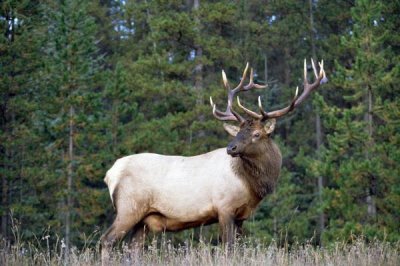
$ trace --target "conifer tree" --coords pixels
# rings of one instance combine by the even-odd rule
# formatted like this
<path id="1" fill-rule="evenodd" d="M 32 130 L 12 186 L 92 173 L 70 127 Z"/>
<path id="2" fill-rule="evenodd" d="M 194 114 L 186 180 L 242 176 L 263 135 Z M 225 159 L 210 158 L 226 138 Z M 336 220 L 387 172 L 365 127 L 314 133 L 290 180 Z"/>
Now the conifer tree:
<path id="1" fill-rule="evenodd" d="M 79 212 L 80 197 L 86 197 L 90 195 L 85 188 L 86 183 L 90 183 L 89 175 L 90 165 L 87 160 L 91 158 L 95 145 L 91 130 L 99 115 L 95 109 L 100 104 L 99 99 L 100 94 L 96 89 L 96 79 L 100 66 L 100 59 L 96 45 L 96 27 L 95 22 L 88 12 L 88 4 L 77 1 L 60 1 L 47 6 L 46 13 L 48 20 L 48 32 L 46 65 L 47 73 L 44 84 L 47 89 L 42 95 L 42 101 L 46 103 L 49 128 L 51 152 L 54 161 L 50 166 L 50 170 L 58 172 L 56 177 L 59 191 L 54 191 L 54 200 L 58 201 L 61 207 L 58 216 L 65 231 L 65 242 L 68 248 L 71 242 L 76 236 L 75 217 L 85 212 Z M 79 192 L 86 193 L 82 196 Z"/>
<path id="2" fill-rule="evenodd" d="M 386 22 L 383 13 L 383 4 L 379 1 L 362 0 L 357 2 L 351 12 L 354 23 L 352 29 L 342 40 L 343 45 L 352 57 L 342 66 L 338 61 L 336 66 L 338 70 L 335 74 L 333 80 L 336 86 L 342 88 L 344 102 L 340 109 L 332 107 L 328 113 L 327 124 L 332 133 L 329 134 L 324 167 L 327 175 L 332 177 L 330 188 L 326 190 L 327 201 L 326 206 L 329 218 L 329 231 L 325 237 L 347 237 L 350 233 L 363 234 L 369 237 L 384 237 L 382 228 L 386 228 L 387 232 L 393 233 L 397 230 L 393 225 L 393 216 L 387 210 L 392 208 L 383 204 L 388 198 L 392 198 L 393 192 L 391 184 L 396 183 L 397 175 L 387 174 L 387 170 L 392 173 L 396 172 L 392 165 L 387 163 L 389 143 L 398 138 L 396 133 L 390 137 L 385 133 L 394 129 L 391 123 L 394 113 L 398 112 L 397 100 L 398 95 L 394 94 L 398 80 L 398 57 L 394 56 L 390 47 L 384 46 L 382 41 L 388 37 L 393 25 Z M 394 153 L 389 156 L 391 163 L 399 159 Z"/>
<path id="3" fill-rule="evenodd" d="M 44 211 L 41 216 L 35 214 L 40 213 L 40 189 L 36 190 L 39 180 L 37 176 L 40 171 L 40 159 L 35 154 L 42 140 L 36 128 L 37 122 L 35 112 L 39 107 L 37 100 L 37 84 L 35 80 L 42 62 L 39 52 L 41 41 L 43 39 L 42 28 L 40 21 L 40 7 L 33 1 L 4 1 L 0 5 L 0 144 L 1 208 L 1 222 L 0 234 L 2 238 L 9 239 L 13 218 L 26 225 L 24 233 L 28 238 L 42 229 L 35 228 L 37 222 L 42 222 L 47 218 Z"/>

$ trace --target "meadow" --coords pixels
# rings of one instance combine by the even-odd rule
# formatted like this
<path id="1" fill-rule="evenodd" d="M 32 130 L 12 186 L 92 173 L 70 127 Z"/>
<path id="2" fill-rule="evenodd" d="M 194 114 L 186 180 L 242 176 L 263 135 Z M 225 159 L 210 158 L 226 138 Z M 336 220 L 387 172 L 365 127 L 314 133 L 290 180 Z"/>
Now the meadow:
<path id="1" fill-rule="evenodd" d="M 221 246 L 203 242 L 197 243 L 190 241 L 178 246 L 174 245 L 165 237 L 154 238 L 143 250 L 131 250 L 124 244 L 114 251 L 110 260 L 110 265 L 246 265 L 347 265 L 375 265 L 400 265 L 400 259 L 399 252 L 400 244 L 377 241 L 368 243 L 362 238 L 355 239 L 351 244 L 340 242 L 333 243 L 327 247 L 318 247 L 308 243 L 279 246 L 276 242 L 264 244 L 243 240 L 231 250 L 226 249 Z M 100 247 L 99 243 L 92 247 L 87 246 L 80 249 L 72 248 L 67 251 L 62 241 L 58 241 L 52 248 L 46 238 L 37 239 L 37 243 L 16 243 L 11 245 L 2 240 L 0 247 L 0 265 L 16 266 L 29 265 L 101 265 Z"/>

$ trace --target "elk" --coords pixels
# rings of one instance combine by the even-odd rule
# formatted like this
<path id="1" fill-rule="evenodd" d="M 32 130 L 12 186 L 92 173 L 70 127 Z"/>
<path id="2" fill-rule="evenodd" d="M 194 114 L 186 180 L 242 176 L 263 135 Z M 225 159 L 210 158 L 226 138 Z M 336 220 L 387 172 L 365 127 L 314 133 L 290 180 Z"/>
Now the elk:
<path id="1" fill-rule="evenodd" d="M 180 230 L 219 222 L 222 243 L 232 244 L 243 223 L 254 211 L 264 197 L 273 191 L 279 177 L 282 161 L 281 152 L 270 136 L 275 128 L 276 119 L 288 114 L 305 100 L 309 94 L 327 80 L 323 66 L 323 60 L 319 65 L 319 74 L 312 60 L 312 66 L 316 79 L 311 85 L 307 79 L 306 61 L 304 61 L 304 88 L 302 94 L 298 96 L 298 87 L 295 96 L 286 108 L 269 112 L 263 110 L 260 97 L 258 98 L 259 114 L 244 107 L 237 97 L 237 104 L 250 118 L 246 119 L 233 109 L 232 103 L 236 94 L 254 89 L 261 89 L 267 86 L 254 83 L 252 68 L 248 84 L 244 85 L 248 70 L 247 64 L 240 83 L 232 90 L 224 72 L 222 70 L 223 83 L 228 92 L 228 104 L 225 112 L 220 111 L 209 97 L 213 115 L 217 120 L 239 122 L 239 127 L 223 123 L 225 130 L 235 138 L 226 147 L 192 157 L 170 156 L 148 153 L 135 154 L 118 159 L 107 172 L 105 179 L 116 213 L 116 217 L 112 225 L 101 238 L 103 261 L 108 258 L 110 250 L 115 242 L 123 238 L 128 231 L 133 231 L 133 241 L 142 242 L 148 230 L 156 232 Z"/>

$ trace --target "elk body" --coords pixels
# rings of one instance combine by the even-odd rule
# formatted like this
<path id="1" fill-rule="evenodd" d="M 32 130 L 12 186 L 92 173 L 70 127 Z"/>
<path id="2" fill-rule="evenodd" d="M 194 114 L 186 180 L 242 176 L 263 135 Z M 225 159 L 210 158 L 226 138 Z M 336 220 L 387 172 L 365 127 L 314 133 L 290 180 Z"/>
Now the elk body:
<path id="1" fill-rule="evenodd" d="M 260 113 L 254 112 L 242 106 L 238 97 L 238 106 L 251 118 L 245 119 L 232 109 L 232 102 L 236 93 L 256 88 L 266 87 L 254 83 L 252 69 L 249 84 L 243 85 L 248 69 L 247 65 L 240 83 L 236 88 L 231 90 L 223 71 L 223 82 L 228 91 L 228 105 L 225 112 L 220 112 L 210 98 L 214 116 L 219 120 L 240 122 L 238 127 L 224 123 L 225 130 L 235 138 L 226 147 L 200 155 L 191 157 L 173 156 L 145 153 L 128 156 L 118 159 L 107 173 L 105 179 L 113 203 L 117 213 L 114 222 L 102 238 L 102 260 L 106 260 L 114 242 L 123 238 L 128 231 L 133 231 L 133 240 L 140 243 L 148 230 L 157 232 L 168 231 L 176 231 L 208 224 L 219 223 L 222 241 L 226 243 L 233 243 L 236 233 L 240 232 L 242 222 L 250 216 L 264 197 L 273 191 L 278 179 L 282 162 L 280 150 L 270 137 L 275 127 L 275 119 L 287 114 L 297 106 L 326 79 L 322 63 L 319 74 L 312 62 L 316 80 L 311 84 L 307 83 L 306 62 L 305 63 L 303 92 L 299 97 L 295 96 L 290 105 L 282 109 L 270 112 L 263 111 L 259 97 Z"/>

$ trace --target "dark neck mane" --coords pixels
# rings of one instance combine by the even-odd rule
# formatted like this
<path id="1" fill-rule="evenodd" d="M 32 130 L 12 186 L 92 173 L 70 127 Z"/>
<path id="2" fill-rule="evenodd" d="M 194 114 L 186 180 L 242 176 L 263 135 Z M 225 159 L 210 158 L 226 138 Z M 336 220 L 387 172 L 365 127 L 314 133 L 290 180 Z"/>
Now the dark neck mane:
<path id="1" fill-rule="evenodd" d="M 280 151 L 276 144 L 271 139 L 267 139 L 264 143 L 260 144 L 260 153 L 256 158 L 244 156 L 232 159 L 232 166 L 234 170 L 238 175 L 238 176 L 244 180 L 253 194 L 260 200 L 264 198 L 268 194 L 272 193 L 274 189 L 278 179 L 282 163 L 282 159 Z"/>

